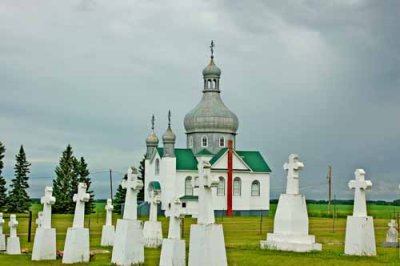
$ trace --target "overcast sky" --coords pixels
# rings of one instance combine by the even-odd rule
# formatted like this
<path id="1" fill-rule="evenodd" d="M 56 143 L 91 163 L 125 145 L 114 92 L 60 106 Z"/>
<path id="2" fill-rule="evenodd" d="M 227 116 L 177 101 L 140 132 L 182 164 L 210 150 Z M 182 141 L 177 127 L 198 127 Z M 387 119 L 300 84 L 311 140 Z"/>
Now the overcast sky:
<path id="1" fill-rule="evenodd" d="M 307 198 L 327 199 L 327 167 L 332 164 L 334 191 L 338 198 L 353 198 L 353 192 L 346 187 L 356 168 L 364 168 L 374 185 L 367 198 L 392 200 L 399 197 L 400 105 L 400 34 L 400 1 L 366 1 L 354 0 L 332 1 L 195 1 L 74 0 L 68 1 L 40 0 L 36 1 L 2 0 L 0 4 L 0 139 L 6 146 L 5 177 L 11 179 L 19 145 L 24 144 L 28 159 L 31 163 L 30 195 L 39 198 L 45 184 L 51 184 L 55 168 L 63 150 L 70 142 L 76 155 L 85 157 L 92 173 L 93 185 L 97 199 L 108 196 L 108 169 L 113 169 L 115 185 L 129 166 L 138 164 L 145 150 L 145 139 L 150 129 L 150 117 L 154 113 L 156 117 L 156 131 L 160 138 L 167 126 L 167 112 L 171 108 L 173 128 L 177 136 L 177 147 L 185 147 L 183 117 L 200 101 L 202 88 L 202 69 L 209 63 L 209 40 L 214 39 L 216 63 L 222 69 L 221 88 L 224 102 L 239 117 L 237 148 L 241 150 L 259 150 L 272 168 L 271 193 L 274 198 L 285 189 L 286 179 L 282 166 L 290 153 L 298 153 L 305 166 L 301 174 L 300 185 Z"/>

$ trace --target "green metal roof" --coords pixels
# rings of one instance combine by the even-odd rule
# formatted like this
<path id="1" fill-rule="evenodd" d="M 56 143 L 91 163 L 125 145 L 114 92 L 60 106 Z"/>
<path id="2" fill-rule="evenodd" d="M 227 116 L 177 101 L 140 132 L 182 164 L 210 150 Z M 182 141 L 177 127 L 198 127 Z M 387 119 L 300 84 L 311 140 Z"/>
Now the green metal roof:
<path id="1" fill-rule="evenodd" d="M 190 195 L 186 195 L 181 197 L 180 196 L 180 200 L 185 201 L 198 201 L 198 196 Z"/>
<path id="2" fill-rule="evenodd" d="M 177 148 L 175 149 L 176 163 L 176 170 L 198 170 L 197 167 L 198 162 L 191 149 L 185 149 Z M 162 158 L 163 154 L 163 148 L 157 148 L 158 153 Z"/>
<path id="3" fill-rule="evenodd" d="M 271 171 L 270 167 L 268 165 L 260 153 L 261 152 L 255 151 L 240 151 L 234 150 L 234 151 L 250 168 L 253 172 L 266 172 L 270 173 Z M 210 161 L 211 166 L 212 165 L 227 152 L 227 148 L 223 148 L 225 149 L 221 149 Z"/>
<path id="4" fill-rule="evenodd" d="M 197 156 L 213 156 L 215 155 L 208 150 L 204 148 L 205 149 L 200 150 L 196 155 Z"/>
<path id="5" fill-rule="evenodd" d="M 161 190 L 161 187 L 159 182 L 157 181 L 154 181 L 150 182 L 149 186 L 154 190 Z"/>

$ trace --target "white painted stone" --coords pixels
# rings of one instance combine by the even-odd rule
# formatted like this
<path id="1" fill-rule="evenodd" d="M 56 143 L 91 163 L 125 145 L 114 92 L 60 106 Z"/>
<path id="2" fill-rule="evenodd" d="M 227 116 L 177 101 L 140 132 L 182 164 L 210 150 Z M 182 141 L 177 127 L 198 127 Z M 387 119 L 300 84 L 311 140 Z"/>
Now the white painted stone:
<path id="1" fill-rule="evenodd" d="M 56 230 L 53 228 L 51 228 L 51 206 L 55 203 L 56 199 L 52 195 L 53 188 L 48 185 L 45 189 L 44 195 L 41 199 L 41 203 L 43 204 L 43 211 L 39 212 L 36 222 L 38 226 L 36 231 L 32 253 L 32 260 L 56 260 Z"/>
<path id="2" fill-rule="evenodd" d="M 372 188 L 372 182 L 368 180 L 365 180 L 365 172 L 362 168 L 355 171 L 355 180 L 351 180 L 349 183 L 349 189 L 355 189 L 355 194 L 353 211 L 353 215 L 347 217 L 345 243 L 345 254 L 349 255 L 370 256 L 376 256 L 375 235 L 374 230 L 373 217 L 367 216 L 366 197 L 365 190 Z"/>
<path id="3" fill-rule="evenodd" d="M 18 236 L 17 235 L 17 231 L 18 221 L 16 220 L 16 216 L 17 215 L 13 214 L 11 215 L 10 216 L 10 220 L 8 224 L 10 229 L 10 235 L 7 239 L 7 246 L 6 253 L 12 255 L 16 255 L 21 254 L 20 244 L 20 240 Z"/>
<path id="4" fill-rule="evenodd" d="M 384 242 L 384 246 L 387 247 L 398 247 L 399 244 L 398 239 L 398 234 L 396 221 L 392 219 L 388 224 L 389 228 L 387 231 L 386 236 L 386 241 Z"/>
<path id="5" fill-rule="evenodd" d="M 169 226 L 168 239 L 164 239 L 162 243 L 161 255 L 160 260 L 160 266 L 186 266 L 186 260 L 185 241 L 181 239 L 181 220 L 187 212 L 182 208 L 182 204 L 178 197 L 173 202 L 169 204 L 167 210 L 166 208 L 165 214 L 169 219 Z"/>
<path id="6" fill-rule="evenodd" d="M 157 221 L 157 211 L 158 205 L 161 201 L 160 191 L 158 190 L 154 190 L 154 189 L 151 191 L 150 202 L 149 221 L 144 222 L 144 228 L 143 230 L 145 247 L 152 248 L 158 248 L 162 243 L 162 227 L 161 222 Z"/>
<path id="7" fill-rule="evenodd" d="M 102 229 L 101 246 L 113 246 L 114 241 L 115 229 L 113 225 L 112 224 L 112 212 L 113 208 L 112 201 L 111 199 L 108 199 L 105 207 L 106 213 L 106 223 L 107 224 L 103 225 Z"/>
<path id="8" fill-rule="evenodd" d="M 6 241 L 5 234 L 3 232 L 3 223 L 4 225 L 3 213 L 0 213 L 0 251 L 5 251 L 6 249 Z"/>
<path id="9" fill-rule="evenodd" d="M 122 182 L 122 187 L 127 189 L 126 194 L 123 219 L 118 219 L 116 227 L 115 238 L 112 254 L 111 262 L 117 265 L 127 265 L 144 263 L 144 242 L 142 222 L 137 220 L 137 194 L 143 186 L 142 181 L 137 179 L 137 170 L 133 167 L 128 170 L 128 178 Z"/>
<path id="10" fill-rule="evenodd" d="M 322 245 L 318 243 L 315 243 L 315 236 L 309 234 L 309 222 L 305 196 L 299 192 L 299 171 L 304 168 L 304 164 L 299 161 L 298 155 L 292 153 L 289 157 L 289 162 L 284 164 L 284 169 L 288 172 L 287 177 L 287 188 L 285 194 L 281 194 L 279 200 L 274 220 L 274 232 L 267 234 L 267 241 L 260 241 L 260 247 L 263 249 L 272 249 L 299 252 L 307 252 L 315 250 L 318 251 L 322 250 Z"/>
<path id="11" fill-rule="evenodd" d="M 211 188 L 217 186 L 219 182 L 218 178 L 211 175 L 211 165 L 206 161 L 200 161 L 198 165 L 199 175 L 195 183 L 198 187 L 199 205 L 198 204 L 199 210 L 197 224 L 191 225 L 190 235 L 189 256 L 189 266 L 201 266 L 205 265 L 210 266 L 222 266 L 227 265 L 227 259 L 222 225 L 215 224 L 215 220 L 214 213 Z"/>
<path id="12" fill-rule="evenodd" d="M 64 251 L 62 263 L 71 263 L 88 262 L 90 258 L 89 229 L 84 228 L 85 202 L 89 202 L 90 196 L 87 192 L 86 194 L 87 187 L 85 183 L 79 183 L 78 188 L 78 193 L 74 195 L 73 199 L 76 203 L 74 218 L 72 228 L 68 228 L 64 247 Z"/>

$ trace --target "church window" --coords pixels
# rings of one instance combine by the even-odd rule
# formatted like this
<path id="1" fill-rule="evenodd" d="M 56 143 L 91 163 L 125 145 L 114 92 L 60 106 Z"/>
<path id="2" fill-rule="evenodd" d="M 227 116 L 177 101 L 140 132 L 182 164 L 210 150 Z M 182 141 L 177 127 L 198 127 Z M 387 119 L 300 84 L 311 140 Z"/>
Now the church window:
<path id="1" fill-rule="evenodd" d="M 233 196 L 241 196 L 241 179 L 239 177 L 235 177 L 234 179 L 233 186 Z"/>
<path id="2" fill-rule="evenodd" d="M 208 88 L 211 89 L 212 88 L 212 84 L 211 80 L 208 80 Z"/>
<path id="3" fill-rule="evenodd" d="M 189 136 L 188 144 L 189 148 L 192 148 L 193 146 L 193 136 Z"/>
<path id="4" fill-rule="evenodd" d="M 202 139 L 202 147 L 207 147 L 208 145 L 208 140 L 207 136 L 203 136 Z"/>
<path id="5" fill-rule="evenodd" d="M 252 182 L 251 187 L 251 196 L 260 196 L 260 182 L 257 180 L 256 180 Z"/>
<path id="6" fill-rule="evenodd" d="M 225 139 L 222 135 L 219 140 L 219 146 L 221 147 L 225 147 Z"/>
<path id="7" fill-rule="evenodd" d="M 192 177 L 191 176 L 187 176 L 185 180 L 185 195 L 187 195 L 192 196 L 193 194 L 192 179 Z"/>
<path id="8" fill-rule="evenodd" d="M 217 188 L 217 196 L 224 196 L 225 194 L 225 181 L 224 177 L 220 176 L 222 177 L 219 177 L 219 182 Z"/>
<path id="9" fill-rule="evenodd" d="M 159 175 L 160 169 L 160 164 L 159 159 L 156 159 L 155 164 L 155 175 Z"/>
<path id="10" fill-rule="evenodd" d="M 217 88 L 217 82 L 215 78 L 213 81 L 213 88 Z"/>

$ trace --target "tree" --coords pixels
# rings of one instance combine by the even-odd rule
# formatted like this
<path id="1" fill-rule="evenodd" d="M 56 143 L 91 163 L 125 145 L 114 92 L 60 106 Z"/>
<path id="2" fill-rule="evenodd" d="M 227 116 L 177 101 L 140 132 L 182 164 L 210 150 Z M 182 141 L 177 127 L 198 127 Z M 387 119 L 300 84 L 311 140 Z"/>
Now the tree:
<path id="1" fill-rule="evenodd" d="M 21 145 L 19 152 L 16 156 L 16 163 L 14 168 L 15 172 L 15 177 L 11 182 L 11 190 L 9 193 L 7 205 L 8 212 L 19 213 L 25 212 L 29 210 L 31 203 L 30 198 L 27 192 L 29 185 L 28 183 L 29 177 L 28 175 L 30 172 L 29 168 L 31 164 L 26 160 L 26 155 L 23 146 Z"/>
<path id="2" fill-rule="evenodd" d="M 122 205 L 124 204 L 126 195 L 126 189 L 123 188 L 121 184 L 120 184 L 117 189 L 116 193 L 114 197 L 113 203 L 114 209 L 112 210 L 116 213 L 121 213 L 122 209 Z M 127 174 L 125 174 L 123 178 L 124 179 L 126 180 L 127 178 Z"/>
<path id="3" fill-rule="evenodd" d="M 4 167 L 3 158 L 4 158 L 4 154 L 6 150 L 4 145 L 0 141 L 0 211 L 5 209 L 7 201 L 7 196 L 6 192 L 7 190 L 6 185 L 6 181 L 4 177 L 2 175 L 2 171 Z"/>
<path id="4" fill-rule="evenodd" d="M 53 181 L 53 194 L 56 198 L 56 201 L 52 208 L 54 213 L 74 213 L 74 208 L 73 195 L 77 189 L 77 172 L 76 170 L 78 166 L 75 158 L 73 155 L 73 151 L 71 145 L 68 145 L 66 149 L 63 153 L 58 165 L 55 170 L 56 177 Z"/>
<path id="5" fill-rule="evenodd" d="M 145 158 L 144 156 L 140 163 L 138 171 L 138 179 L 141 180 L 145 185 Z M 138 203 L 139 202 L 143 202 L 144 200 L 144 195 L 145 187 L 143 186 L 139 192 L 137 196 Z"/>
<path id="6" fill-rule="evenodd" d="M 94 212 L 95 206 L 94 197 L 94 193 L 91 189 L 90 191 L 91 180 L 89 176 L 90 174 L 87 163 L 85 161 L 84 157 L 81 157 L 79 162 L 76 158 L 75 161 L 77 162 L 75 162 L 78 179 L 79 182 L 83 182 L 86 183 L 87 187 L 87 191 L 90 195 L 90 197 L 89 201 L 85 203 L 85 214 L 95 213 Z"/>

